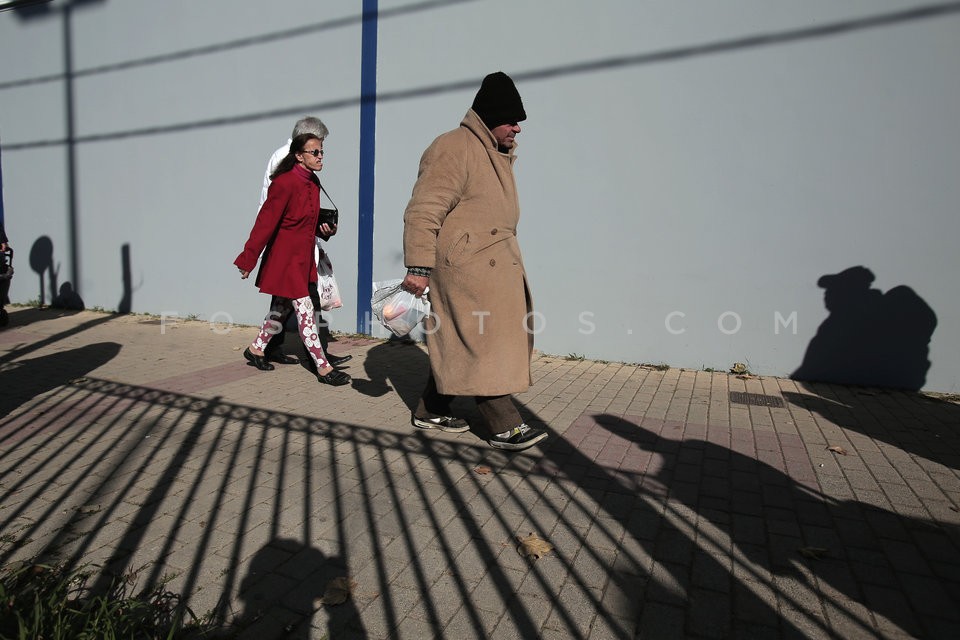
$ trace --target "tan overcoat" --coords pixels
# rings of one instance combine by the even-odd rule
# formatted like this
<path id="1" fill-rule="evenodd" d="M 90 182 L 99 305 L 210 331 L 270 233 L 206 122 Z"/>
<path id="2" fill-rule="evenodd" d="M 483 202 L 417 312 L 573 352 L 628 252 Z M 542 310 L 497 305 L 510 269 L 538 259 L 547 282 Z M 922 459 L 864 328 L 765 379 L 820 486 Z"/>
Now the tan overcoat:
<path id="1" fill-rule="evenodd" d="M 533 346 L 532 300 L 517 238 L 519 204 L 513 171 L 514 148 L 508 154 L 498 151 L 495 137 L 472 109 L 468 111 L 458 128 L 441 135 L 423 152 L 418 177 L 404 215 L 404 255 L 406 266 L 432 267 L 428 295 L 433 313 L 425 325 L 431 366 L 440 393 L 452 395 L 496 396 L 522 392 L 531 385 L 530 362 Z"/>

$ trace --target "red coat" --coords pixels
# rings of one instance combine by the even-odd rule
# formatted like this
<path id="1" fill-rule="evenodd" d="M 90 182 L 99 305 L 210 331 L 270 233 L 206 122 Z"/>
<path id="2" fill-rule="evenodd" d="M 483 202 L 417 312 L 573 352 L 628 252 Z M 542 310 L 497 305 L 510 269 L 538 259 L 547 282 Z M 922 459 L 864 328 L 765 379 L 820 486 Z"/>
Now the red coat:
<path id="1" fill-rule="evenodd" d="M 314 256 L 315 236 L 319 213 L 319 182 L 314 173 L 296 164 L 292 170 L 280 175 L 271 183 L 266 201 L 262 205 L 253 228 L 243 250 L 233 263 L 240 269 L 250 272 L 255 267 L 260 253 L 265 251 L 255 283 L 263 293 L 293 299 L 309 296 L 308 283 L 317 281 L 317 267 Z"/>

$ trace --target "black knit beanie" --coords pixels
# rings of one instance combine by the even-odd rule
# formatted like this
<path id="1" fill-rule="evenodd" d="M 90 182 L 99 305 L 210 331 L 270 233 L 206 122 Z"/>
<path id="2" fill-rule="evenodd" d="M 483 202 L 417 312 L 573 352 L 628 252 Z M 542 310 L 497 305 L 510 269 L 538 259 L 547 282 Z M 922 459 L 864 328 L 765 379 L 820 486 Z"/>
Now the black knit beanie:
<path id="1" fill-rule="evenodd" d="M 499 71 L 488 75 L 484 78 L 471 107 L 480 117 L 486 126 L 491 129 L 504 124 L 512 124 L 525 120 L 526 116 L 521 99 L 512 79 L 505 73 Z"/>

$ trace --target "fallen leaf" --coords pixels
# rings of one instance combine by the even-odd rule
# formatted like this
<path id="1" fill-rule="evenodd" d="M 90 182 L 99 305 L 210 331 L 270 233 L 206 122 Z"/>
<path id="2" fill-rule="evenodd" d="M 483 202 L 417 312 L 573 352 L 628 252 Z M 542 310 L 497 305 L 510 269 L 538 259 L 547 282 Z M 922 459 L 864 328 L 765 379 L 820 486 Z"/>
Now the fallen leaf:
<path id="1" fill-rule="evenodd" d="M 554 548 L 552 544 L 540 538 L 535 533 L 531 533 L 525 537 L 516 536 L 519 543 L 517 550 L 520 555 L 536 560 L 539 559 L 548 553 Z"/>
<path id="2" fill-rule="evenodd" d="M 315 601 L 316 606 L 325 605 L 338 605 L 344 603 L 350 596 L 356 586 L 356 582 L 345 576 L 335 578 L 328 583 L 323 596 Z"/>
<path id="3" fill-rule="evenodd" d="M 756 377 L 750 374 L 744 374 L 742 375 L 737 375 L 736 378 L 746 380 L 750 380 L 755 378 Z"/>
<path id="4" fill-rule="evenodd" d="M 826 450 L 842 455 L 848 455 L 848 453 L 843 447 L 834 445 L 836 446 L 828 446 Z"/>
<path id="5" fill-rule="evenodd" d="M 816 560 L 821 558 L 829 553 L 829 550 L 825 548 L 815 547 L 802 547 L 797 550 L 801 555 L 807 558 Z"/>
<path id="6" fill-rule="evenodd" d="M 475 468 L 474 470 L 477 474 L 482 475 L 486 475 L 491 473 L 492 469 L 489 466 L 481 465 Z"/>

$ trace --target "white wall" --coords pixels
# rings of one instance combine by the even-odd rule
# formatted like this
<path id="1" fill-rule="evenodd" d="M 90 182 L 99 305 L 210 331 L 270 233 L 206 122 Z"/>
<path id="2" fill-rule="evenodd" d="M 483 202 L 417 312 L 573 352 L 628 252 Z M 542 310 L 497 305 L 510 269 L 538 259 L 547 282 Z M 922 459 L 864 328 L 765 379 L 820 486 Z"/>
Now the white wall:
<path id="1" fill-rule="evenodd" d="M 937 314 L 926 387 L 949 392 L 960 389 L 960 286 L 956 282 L 960 151 L 960 15 L 954 2 L 942 14 L 914 19 L 906 11 L 925 4 L 898 0 L 778 2 L 463 0 L 427 3 L 380 0 L 373 278 L 401 277 L 401 218 L 423 150 L 435 136 L 458 125 L 485 73 L 501 69 L 515 77 L 527 109 L 516 165 L 523 215 L 519 232 L 537 308 L 547 322 L 536 343 L 543 351 L 631 362 L 665 362 L 676 366 L 727 368 L 735 361 L 748 362 L 754 372 L 783 375 L 795 370 L 827 312 L 817 278 L 861 264 L 874 271 L 878 290 L 908 284 Z M 301 114 L 320 115 L 331 129 L 322 177 L 347 222 L 331 248 L 343 289 L 355 291 L 357 231 L 353 225 L 359 185 L 360 2 L 323 3 L 208 0 L 202 3 L 101 0 L 73 11 L 78 211 L 82 294 L 87 306 L 116 307 L 121 293 L 119 246 L 131 243 L 135 311 L 176 310 L 205 317 L 226 309 L 238 322 L 257 322 L 266 301 L 237 277 L 231 263 L 251 226 L 264 162 Z M 64 266 L 69 263 L 64 145 L 36 146 L 34 142 L 64 138 L 63 81 L 18 85 L 17 81 L 63 72 L 63 28 L 59 18 L 25 21 L 8 11 L 0 15 L 0 56 L 19 60 L 0 68 L 0 115 L 7 228 L 22 256 L 39 235 L 49 235 Z M 23 301 L 37 297 L 37 278 L 20 259 L 11 297 Z M 193 50 L 193 54 L 99 73 L 97 67 Z M 353 331 L 356 308 L 351 304 L 333 315 L 334 328 Z M 776 313 L 797 323 L 776 330 Z"/>
<path id="2" fill-rule="evenodd" d="M 197 2 L 103 1 L 73 10 L 76 123 L 76 211 L 81 249 L 79 290 L 87 306 L 115 309 L 122 295 L 120 247 L 131 244 L 134 311 L 158 313 L 168 310 L 204 318 L 223 311 L 239 322 L 255 322 L 264 314 L 265 302 L 248 281 L 240 281 L 233 263 L 255 219 L 265 165 L 272 151 L 287 140 L 296 118 L 316 112 L 330 128 L 323 180 L 340 207 L 356 214 L 359 126 L 355 104 L 359 91 L 359 28 L 356 7 L 344 3 L 336 13 L 308 1 L 286 2 L 284 12 L 264 12 L 261 4 L 226 1 Z M 64 138 L 63 82 L 3 89 L 2 135 L 7 226 L 18 252 L 11 298 L 22 301 L 38 298 L 38 283 L 26 260 L 32 240 L 44 234 L 53 238 L 56 259 L 62 263 L 59 280 L 70 280 L 64 145 L 31 148 L 34 141 Z M 29 70 L 4 64 L 2 83 L 63 71 L 62 11 L 48 17 L 23 20 L 14 12 L 0 13 L 0 39 L 4 60 L 15 50 L 31 61 Z M 337 240 L 349 268 L 356 244 L 356 231 L 347 225 Z M 305 32 L 259 42 L 256 38 L 293 30 Z M 350 268 L 343 269 L 344 287 L 353 287 Z M 339 100 L 350 106 L 322 108 Z M 173 59 L 148 62 L 177 52 Z"/>

